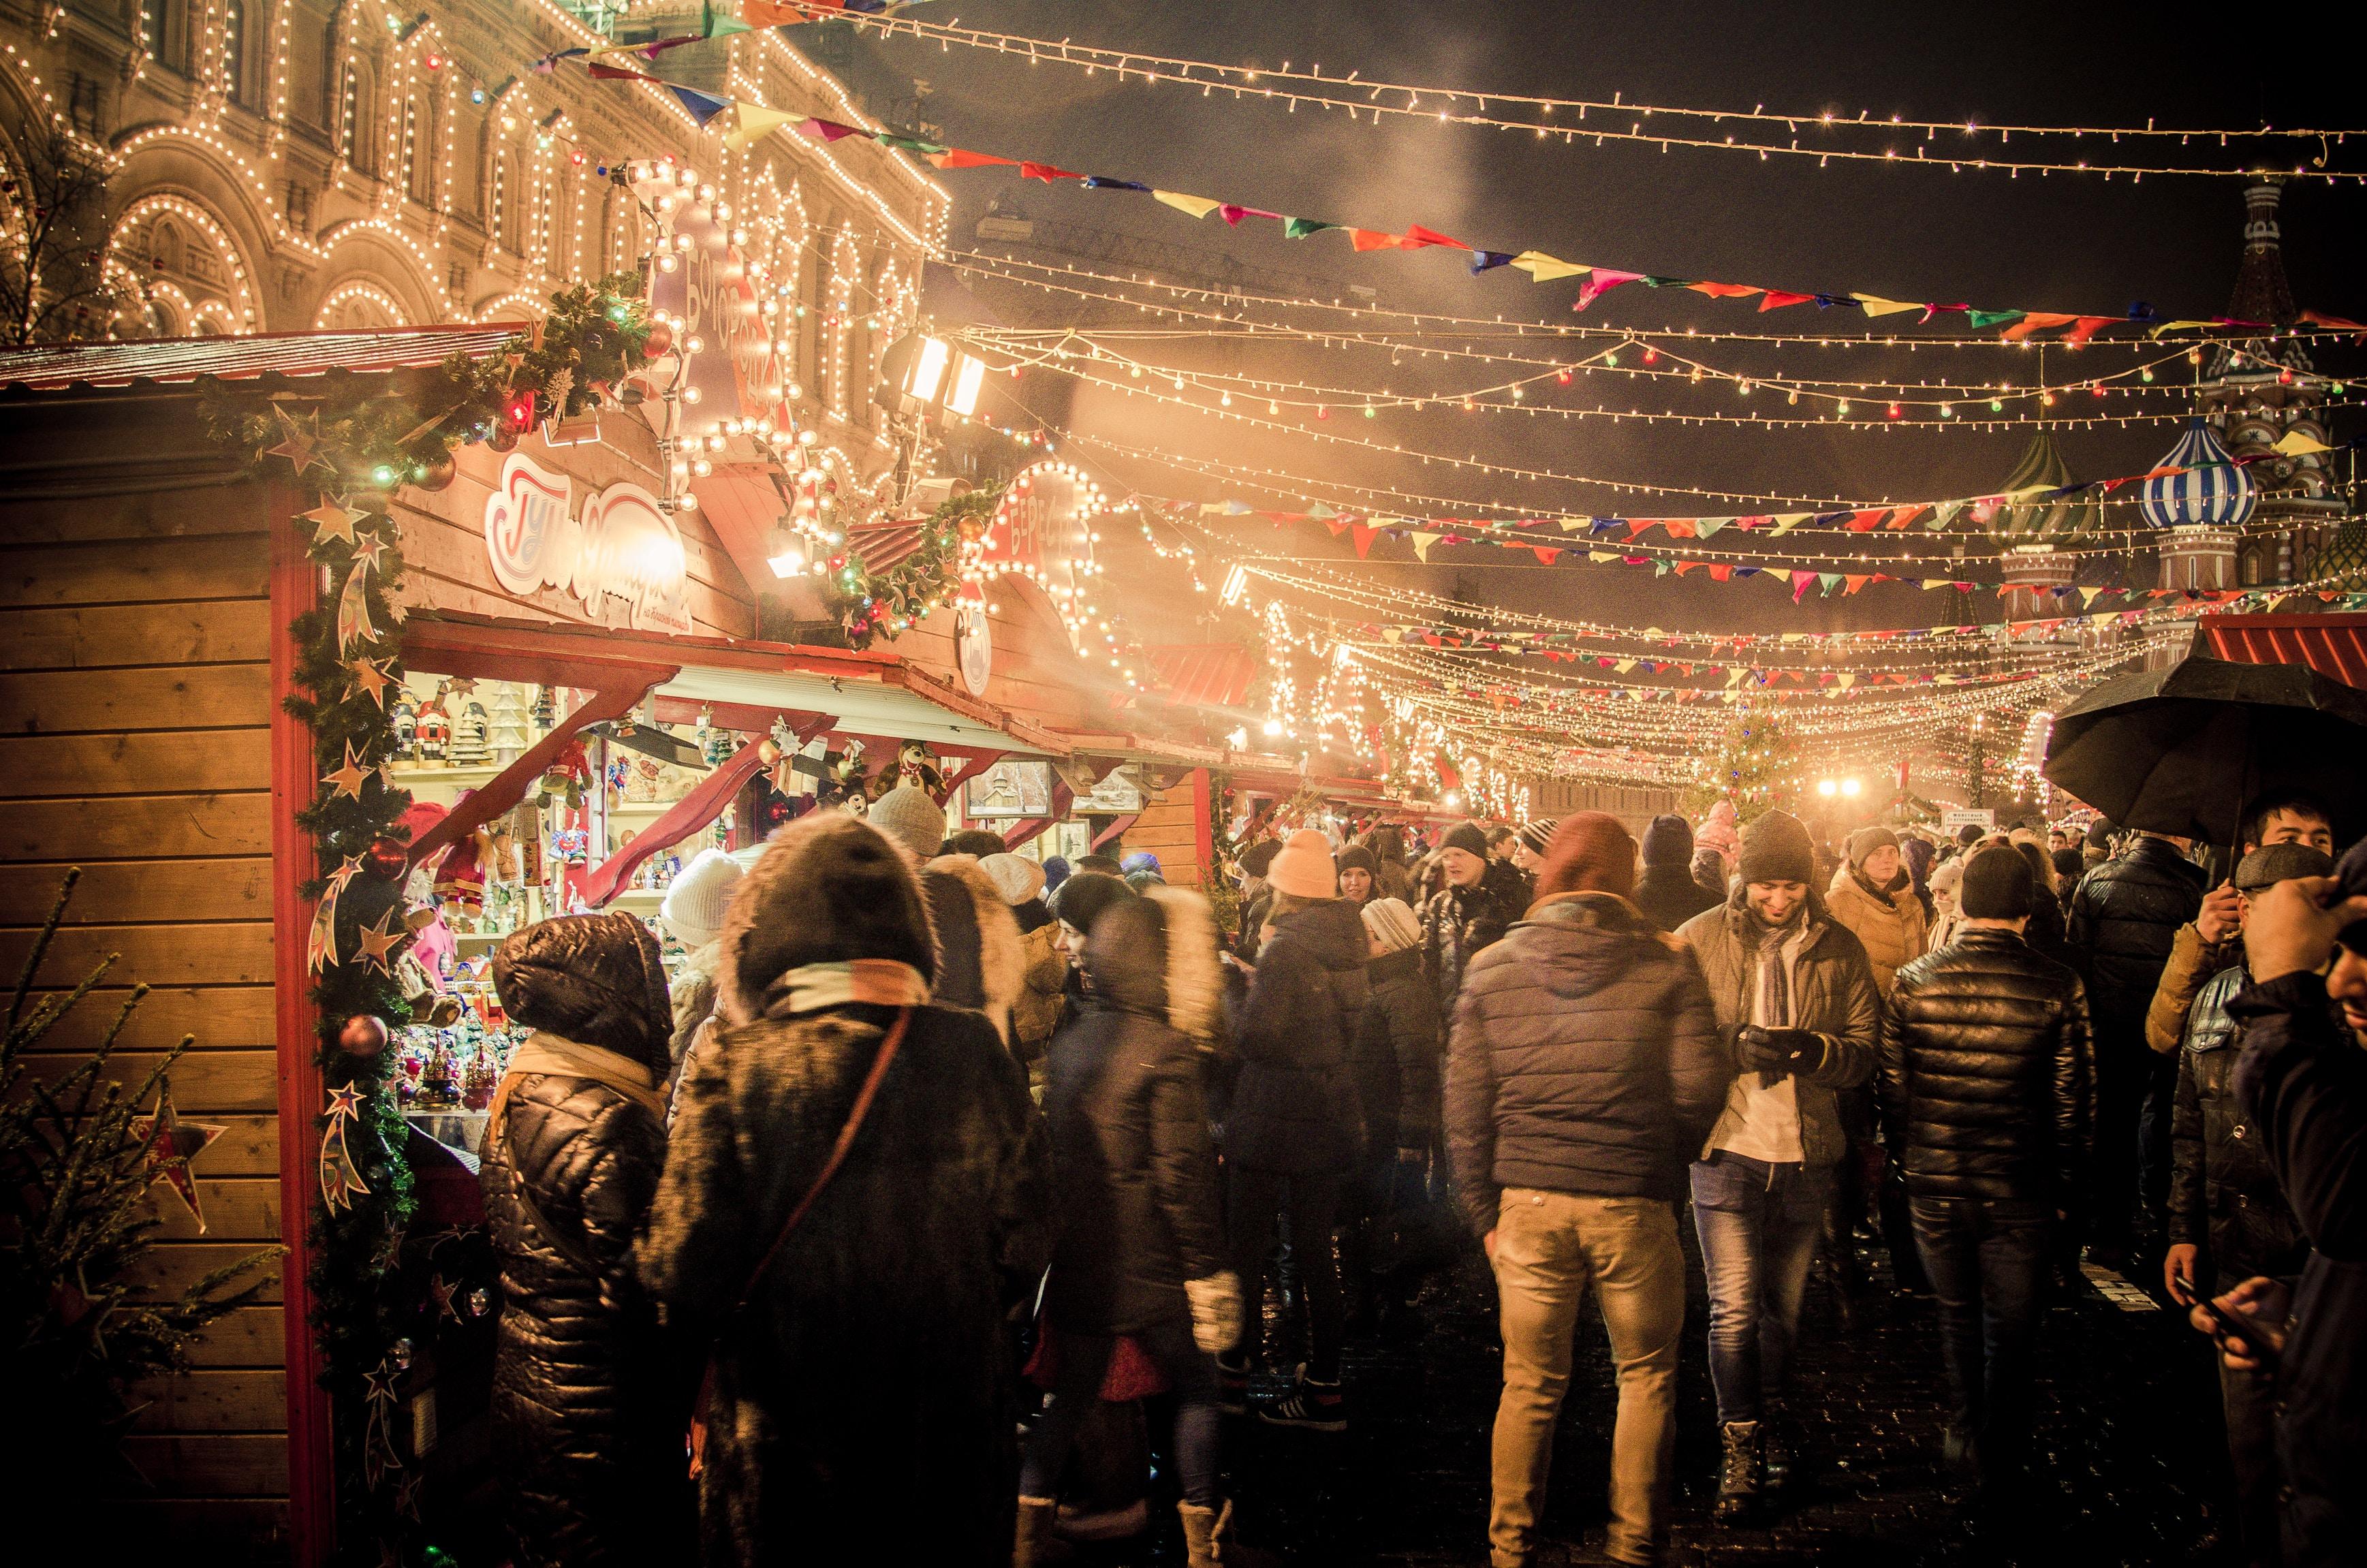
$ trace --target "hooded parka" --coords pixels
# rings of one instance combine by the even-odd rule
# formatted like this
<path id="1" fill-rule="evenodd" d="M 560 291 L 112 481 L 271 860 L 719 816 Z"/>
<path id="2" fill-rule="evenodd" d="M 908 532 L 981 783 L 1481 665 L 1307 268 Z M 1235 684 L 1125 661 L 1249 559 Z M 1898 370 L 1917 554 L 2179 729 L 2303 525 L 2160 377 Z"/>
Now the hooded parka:
<path id="1" fill-rule="evenodd" d="M 680 1112 L 641 1260 L 646 1279 L 673 1319 L 714 1346 L 699 1528 L 709 1564 L 900 1561 L 973 1565 L 1008 1562 L 1016 1500 L 1015 1374 L 1002 1335 L 1008 1314 L 1034 1295 L 1048 1247 L 1048 1148 L 1019 1064 L 979 1012 L 912 1006 L 905 1035 L 843 1165 L 760 1275 L 751 1276 L 821 1172 L 897 1015 L 895 1007 L 855 1001 L 809 1007 L 812 990 L 850 960 L 887 960 L 933 977 L 935 948 L 909 858 L 853 816 L 816 812 L 779 833 L 737 893 L 725 928 L 718 1028 L 684 1073 Z"/>
<path id="2" fill-rule="evenodd" d="M 1228 1157 L 1245 1168 L 1285 1174 L 1338 1173 L 1349 1169 L 1363 1143 L 1362 1113 L 1349 1065 L 1349 1050 L 1369 994 L 1365 968 L 1370 947 L 1357 904 L 1335 898 L 1274 918 L 1274 934 L 1262 949 L 1235 1037 L 1240 1066 L 1227 1113 L 1226 1136 Z"/>
<path id="3" fill-rule="evenodd" d="M 493 1372 L 493 1457 L 510 1494 L 505 1513 L 524 1564 L 633 1564 L 678 1556 L 691 1526 L 680 1446 L 696 1363 L 685 1377 L 680 1346 L 657 1332 L 656 1311 L 638 1284 L 630 1253 L 649 1213 L 666 1149 L 657 1096 L 670 1066 L 671 1011 L 658 945 L 644 925 L 628 915 L 611 914 L 545 920 L 507 938 L 493 961 L 496 991 L 511 1019 L 536 1034 L 611 1053 L 648 1077 L 646 1099 L 590 1076 L 520 1073 L 506 1085 L 484 1149 L 480 1178 L 504 1292 Z"/>

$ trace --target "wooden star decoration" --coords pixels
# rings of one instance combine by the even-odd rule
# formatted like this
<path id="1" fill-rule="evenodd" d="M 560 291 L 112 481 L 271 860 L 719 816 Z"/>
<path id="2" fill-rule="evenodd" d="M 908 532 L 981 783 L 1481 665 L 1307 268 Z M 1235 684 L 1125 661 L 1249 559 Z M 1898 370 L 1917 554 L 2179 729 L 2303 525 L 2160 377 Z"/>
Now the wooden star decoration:
<path id="1" fill-rule="evenodd" d="M 143 1165 L 150 1185 L 162 1180 L 174 1189 L 197 1221 L 200 1235 L 208 1229 L 189 1167 L 191 1162 L 225 1133 L 225 1126 L 182 1121 L 172 1100 L 168 1083 L 160 1082 L 155 1111 L 131 1119 L 130 1135 L 143 1146 Z"/>
<path id="2" fill-rule="evenodd" d="M 383 707 L 385 690 L 395 682 L 390 672 L 391 658 L 373 660 L 365 657 L 348 661 L 346 667 L 353 676 L 358 687 L 367 692 L 374 704 Z"/>
<path id="3" fill-rule="evenodd" d="M 395 906 L 391 905 L 383 912 L 377 924 L 359 930 L 360 959 L 366 964 L 374 966 L 383 972 L 391 971 L 389 958 L 395 949 L 413 935 L 407 928 L 395 928 L 392 924 L 396 914 Z"/>
<path id="4" fill-rule="evenodd" d="M 442 1316 L 447 1316 L 456 1323 L 462 1321 L 454 1302 L 459 1290 L 457 1284 L 445 1278 L 439 1272 L 431 1276 L 427 1288 L 427 1291 L 436 1312 Z"/>
<path id="5" fill-rule="evenodd" d="M 334 786 L 334 793 L 349 795 L 358 802 L 361 798 L 361 789 L 370 770 L 360 767 L 350 741 L 345 744 L 345 760 L 343 766 L 322 778 L 321 782 Z"/>
<path id="6" fill-rule="evenodd" d="M 311 466 L 323 460 L 318 455 L 319 438 L 305 433 L 285 409 L 275 407 L 273 411 L 279 423 L 283 437 L 280 444 L 266 449 L 266 456 L 281 456 L 287 458 L 297 473 L 300 474 Z"/>
<path id="7" fill-rule="evenodd" d="M 315 525 L 315 543 L 333 539 L 353 545 L 357 542 L 354 524 L 368 515 L 338 501 L 331 500 L 300 517 Z"/>
<path id="8" fill-rule="evenodd" d="M 376 532 L 360 535 L 355 543 L 351 558 L 359 570 L 382 571 L 381 558 L 387 547 L 387 541 Z"/>

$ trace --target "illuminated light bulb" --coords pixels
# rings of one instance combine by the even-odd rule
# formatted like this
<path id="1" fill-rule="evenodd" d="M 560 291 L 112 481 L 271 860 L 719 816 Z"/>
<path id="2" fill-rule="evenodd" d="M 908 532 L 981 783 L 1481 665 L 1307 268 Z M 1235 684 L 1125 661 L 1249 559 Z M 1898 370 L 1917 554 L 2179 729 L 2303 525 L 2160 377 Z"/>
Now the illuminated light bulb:
<path id="1" fill-rule="evenodd" d="M 1992 398 L 1988 403 L 1989 410 L 1993 413 L 2002 412 L 2004 405 L 2001 399 Z"/>

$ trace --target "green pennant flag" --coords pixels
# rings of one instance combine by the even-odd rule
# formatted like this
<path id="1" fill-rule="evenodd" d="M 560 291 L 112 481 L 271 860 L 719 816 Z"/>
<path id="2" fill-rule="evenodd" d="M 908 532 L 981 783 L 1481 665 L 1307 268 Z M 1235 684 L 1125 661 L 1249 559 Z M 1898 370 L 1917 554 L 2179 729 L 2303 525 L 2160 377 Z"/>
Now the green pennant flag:
<path id="1" fill-rule="evenodd" d="M 1988 311 L 1974 309 L 1968 312 L 1968 319 L 1971 325 L 1977 329 L 2007 324 L 2022 319 L 2026 312 L 2019 310 Z"/>
<path id="2" fill-rule="evenodd" d="M 1292 239 L 1306 237 L 1319 232 L 1338 226 L 1323 221 L 1295 217 L 1286 217 L 1284 221 L 1284 236 Z"/>
<path id="3" fill-rule="evenodd" d="M 881 146 L 903 150 L 924 155 L 939 154 L 950 151 L 947 146 L 921 139 L 881 133 L 873 138 Z"/>
<path id="4" fill-rule="evenodd" d="M 702 36 L 710 39 L 751 30 L 747 23 L 731 17 L 719 14 L 710 4 L 703 7 Z"/>

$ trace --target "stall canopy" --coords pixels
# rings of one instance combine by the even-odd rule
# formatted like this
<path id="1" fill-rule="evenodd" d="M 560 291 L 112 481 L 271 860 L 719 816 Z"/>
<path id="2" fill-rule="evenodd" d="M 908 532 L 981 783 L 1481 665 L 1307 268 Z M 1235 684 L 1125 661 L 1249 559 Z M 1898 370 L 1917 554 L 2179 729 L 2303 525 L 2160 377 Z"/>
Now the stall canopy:
<path id="1" fill-rule="evenodd" d="M 2213 614 L 2200 619 L 2191 652 L 2236 662 L 2303 664 L 2323 675 L 2356 687 L 2367 687 L 2367 614 Z"/>

